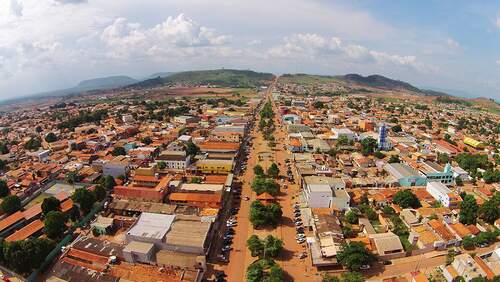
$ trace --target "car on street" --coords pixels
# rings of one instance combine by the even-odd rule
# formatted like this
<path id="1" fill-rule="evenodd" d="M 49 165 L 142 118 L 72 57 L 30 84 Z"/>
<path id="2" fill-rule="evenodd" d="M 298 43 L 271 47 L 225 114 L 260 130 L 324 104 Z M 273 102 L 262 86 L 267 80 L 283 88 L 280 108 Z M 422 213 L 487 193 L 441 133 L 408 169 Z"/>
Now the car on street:
<path id="1" fill-rule="evenodd" d="M 226 245 L 220 249 L 224 252 L 232 250 L 232 247 L 228 245 Z"/>
<path id="2" fill-rule="evenodd" d="M 299 259 L 303 259 L 307 257 L 307 253 L 305 252 L 301 252 L 303 253 L 299 254 L 298 258 L 299 256 Z"/>
<path id="3" fill-rule="evenodd" d="M 295 241 L 299 244 L 301 244 L 305 242 L 307 240 L 303 239 L 298 239 Z"/>
<path id="4" fill-rule="evenodd" d="M 361 265 L 360 268 L 360 270 L 366 270 L 370 268 L 370 265 Z"/>
<path id="5" fill-rule="evenodd" d="M 295 223 L 296 226 L 301 226 L 302 224 L 302 222 L 300 221 L 298 221 L 296 222 Z"/>
<path id="6" fill-rule="evenodd" d="M 303 234 L 304 232 L 304 228 L 302 227 L 296 227 L 297 234 L 298 233 L 299 233 Z"/>
<path id="7" fill-rule="evenodd" d="M 235 223 L 226 223 L 226 226 L 229 227 L 234 227 L 238 225 Z"/>
<path id="8" fill-rule="evenodd" d="M 387 261 L 383 261 L 383 265 L 391 265 L 392 263 L 393 262 L 389 260 Z"/>

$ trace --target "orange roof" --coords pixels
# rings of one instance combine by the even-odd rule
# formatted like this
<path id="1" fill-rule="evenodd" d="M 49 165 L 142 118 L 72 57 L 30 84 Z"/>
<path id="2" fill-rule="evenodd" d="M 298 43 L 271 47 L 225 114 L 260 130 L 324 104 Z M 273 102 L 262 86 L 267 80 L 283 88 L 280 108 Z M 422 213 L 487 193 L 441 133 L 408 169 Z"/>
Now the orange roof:
<path id="1" fill-rule="evenodd" d="M 37 204 L 24 211 L 23 212 L 23 216 L 28 220 L 42 213 L 41 204 L 40 202 L 39 204 Z"/>
<path id="2" fill-rule="evenodd" d="M 23 240 L 27 238 L 44 228 L 44 223 L 40 220 L 36 220 L 24 227 L 18 230 L 14 233 L 9 236 L 5 239 L 8 242 Z"/>
<path id="3" fill-rule="evenodd" d="M 62 212 L 66 212 L 70 210 L 73 206 L 74 203 L 73 203 L 72 199 L 67 199 L 67 200 L 63 202 L 60 204 L 61 210 Z"/>
<path id="4" fill-rule="evenodd" d="M 260 200 L 274 200 L 275 198 L 270 194 L 266 192 L 263 193 L 257 196 L 257 199 Z"/>
<path id="5" fill-rule="evenodd" d="M 479 266 L 483 269 L 486 274 L 488 279 L 493 279 L 494 276 L 495 278 L 495 274 L 489 266 L 478 256 L 474 256 L 474 259 Z"/>
<path id="6" fill-rule="evenodd" d="M 220 203 L 221 201 L 221 195 L 219 194 L 214 194 L 192 193 L 171 193 L 169 197 L 170 201 L 177 201 L 198 202 L 207 202 Z"/>
<path id="7" fill-rule="evenodd" d="M 154 176 L 144 175 L 134 175 L 133 180 L 135 181 L 152 182 L 159 182 L 160 180 Z"/>
<path id="8" fill-rule="evenodd" d="M 451 240 L 455 238 L 450 232 L 443 224 L 443 223 L 435 219 L 428 221 L 429 224 L 438 235 L 443 239 L 447 241 Z"/>
<path id="9" fill-rule="evenodd" d="M 228 150 L 238 150 L 240 145 L 240 143 L 236 142 L 221 142 L 213 141 L 209 141 L 198 145 L 202 151 L 203 150 L 217 149 Z"/>
<path id="10" fill-rule="evenodd" d="M 205 178 L 204 183 L 209 184 L 225 184 L 225 183 L 227 179 L 227 175 L 206 175 Z"/>
<path id="11" fill-rule="evenodd" d="M 301 146 L 301 142 L 297 139 L 295 138 L 290 140 L 290 145 L 295 147 L 299 147 Z"/>
<path id="12" fill-rule="evenodd" d="M 24 218 L 23 212 L 19 211 L 16 212 L 0 221 L 0 231 L 2 231 Z"/>
<path id="13" fill-rule="evenodd" d="M 68 253 L 68 256 L 85 260 L 85 261 L 94 262 L 98 262 L 104 264 L 108 263 L 108 259 L 107 257 L 98 255 L 93 253 L 87 252 L 73 248 L 71 248 Z"/>
<path id="14" fill-rule="evenodd" d="M 472 233 L 466 226 L 461 223 L 456 223 L 454 224 L 449 224 L 450 228 L 462 238 L 468 235 L 471 235 Z"/>

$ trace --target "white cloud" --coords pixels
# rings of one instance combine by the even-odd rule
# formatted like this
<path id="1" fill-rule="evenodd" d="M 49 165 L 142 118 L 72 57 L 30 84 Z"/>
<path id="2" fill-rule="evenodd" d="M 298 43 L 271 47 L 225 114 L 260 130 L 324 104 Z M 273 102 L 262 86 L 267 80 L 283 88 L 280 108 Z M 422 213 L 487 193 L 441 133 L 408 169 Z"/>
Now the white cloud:
<path id="1" fill-rule="evenodd" d="M 134 56 L 139 57 L 169 54 L 183 54 L 189 56 L 193 56 L 198 54 L 197 49 L 201 49 L 224 45 L 229 42 L 229 36 L 225 35 L 217 35 L 215 30 L 201 25 L 183 14 L 181 14 L 176 17 L 169 17 L 163 22 L 151 28 L 144 28 L 138 23 L 130 23 L 124 18 L 118 18 L 110 25 L 105 28 L 100 37 L 103 42 L 107 45 L 110 57 L 129 57 Z"/>
<path id="2" fill-rule="evenodd" d="M 499 58 L 496 62 L 497 65 L 500 65 L 500 60 Z"/>
<path id="3" fill-rule="evenodd" d="M 425 65 L 417 60 L 417 57 L 413 55 L 406 55 L 392 54 L 375 50 L 371 50 L 364 46 L 355 44 L 344 44 L 340 38 L 336 37 L 326 37 L 316 34 L 308 34 L 295 34 L 284 38 L 283 43 L 268 50 L 268 56 L 278 58 L 285 58 L 304 57 L 312 59 L 321 60 L 338 59 L 347 61 L 363 63 L 374 63 L 381 66 L 388 65 L 406 67 L 422 72 L 434 72 L 437 70 Z"/>
<path id="4" fill-rule="evenodd" d="M 448 47 L 452 49 L 457 49 L 461 48 L 461 46 L 458 42 L 451 38 L 448 38 L 446 41 Z"/>
<path id="5" fill-rule="evenodd" d="M 496 27 L 500 29 L 500 14 L 496 16 L 495 23 Z"/>

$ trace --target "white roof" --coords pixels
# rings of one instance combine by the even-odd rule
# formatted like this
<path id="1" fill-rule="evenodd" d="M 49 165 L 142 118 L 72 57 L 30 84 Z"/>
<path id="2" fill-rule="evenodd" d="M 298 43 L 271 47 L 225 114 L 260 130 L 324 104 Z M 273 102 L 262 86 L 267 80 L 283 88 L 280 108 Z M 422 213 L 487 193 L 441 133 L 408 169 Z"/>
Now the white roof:
<path id="1" fill-rule="evenodd" d="M 140 237 L 150 238 L 155 239 L 162 239 L 165 235 L 170 229 L 173 222 L 175 218 L 175 215 L 169 215 L 143 212 L 137 221 L 127 233 L 129 235 Z"/>

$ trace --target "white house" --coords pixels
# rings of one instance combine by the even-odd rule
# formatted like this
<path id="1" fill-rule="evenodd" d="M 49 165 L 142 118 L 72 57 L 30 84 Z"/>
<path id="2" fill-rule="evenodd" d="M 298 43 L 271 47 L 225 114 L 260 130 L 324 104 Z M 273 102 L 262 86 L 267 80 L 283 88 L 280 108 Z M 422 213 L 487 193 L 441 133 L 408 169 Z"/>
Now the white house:
<path id="1" fill-rule="evenodd" d="M 459 196 L 454 193 L 445 185 L 440 182 L 428 182 L 426 186 L 426 190 L 430 195 L 434 197 L 435 200 L 440 202 L 443 206 L 451 208 L 457 208 L 460 201 Z"/>
<path id="2" fill-rule="evenodd" d="M 338 139 L 342 136 L 344 136 L 350 141 L 355 141 L 356 139 L 356 134 L 351 130 L 347 128 L 332 128 L 331 130 L 333 134 L 333 139 Z"/>

